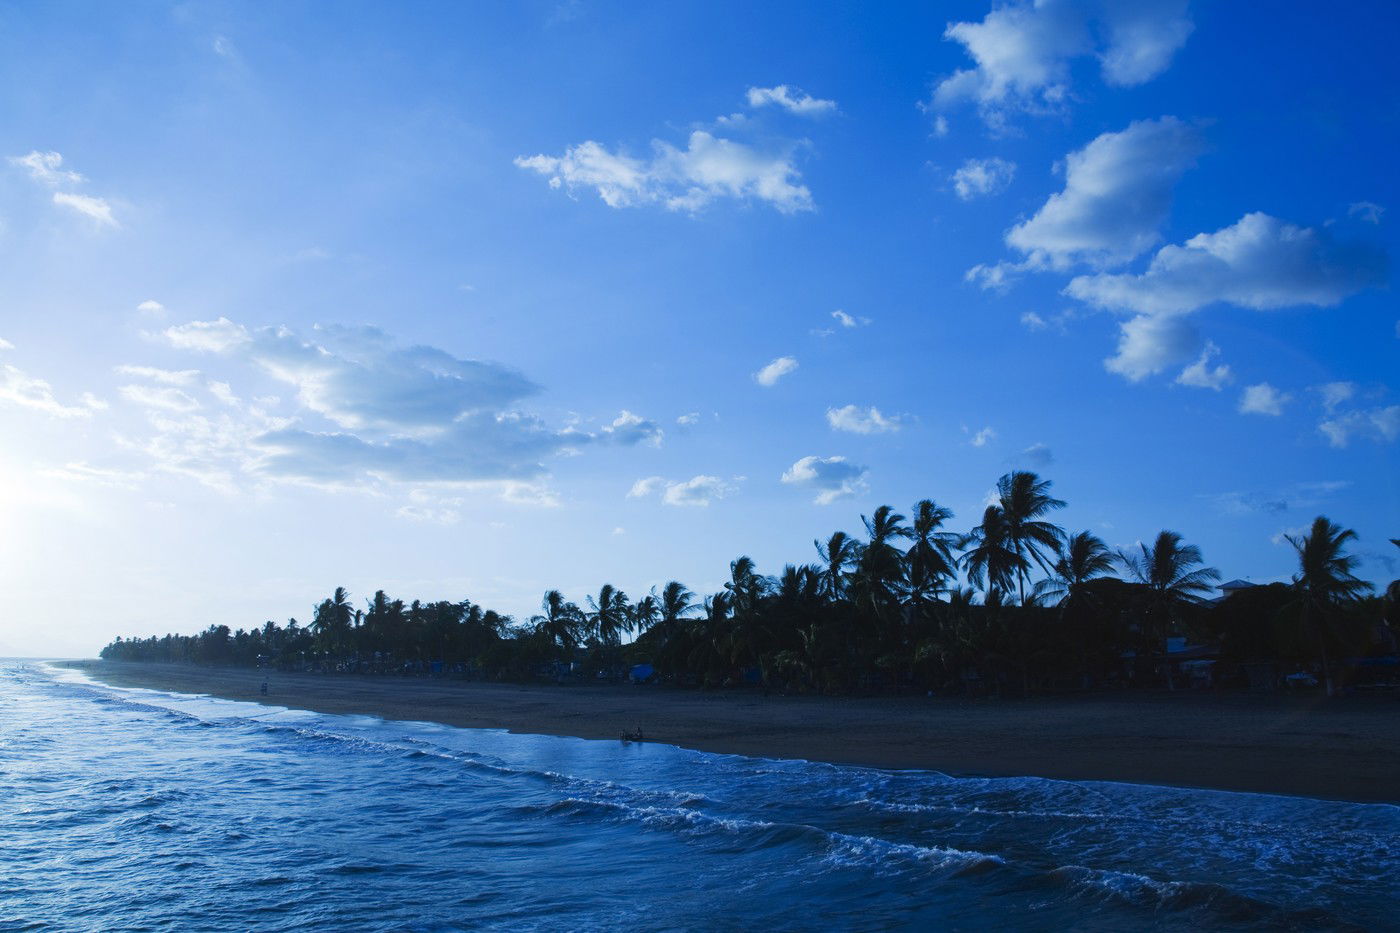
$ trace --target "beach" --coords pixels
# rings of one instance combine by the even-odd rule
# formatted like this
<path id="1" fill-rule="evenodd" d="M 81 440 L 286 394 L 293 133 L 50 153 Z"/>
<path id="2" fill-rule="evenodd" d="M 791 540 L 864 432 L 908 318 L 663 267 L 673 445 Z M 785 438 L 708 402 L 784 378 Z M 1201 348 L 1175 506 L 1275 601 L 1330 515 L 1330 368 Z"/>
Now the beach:
<path id="1" fill-rule="evenodd" d="M 640 725 L 647 740 L 710 752 L 897 769 L 933 770 L 955 775 L 1018 776 L 1139 783 L 1291 795 L 1360 802 L 1400 802 L 1400 704 L 1392 697 L 1357 697 L 1328 700 L 1316 693 L 1297 695 L 1151 691 L 1015 700 L 965 700 L 919 696 L 835 697 L 763 695 L 752 691 L 713 691 L 615 685 L 526 685 L 347 675 L 295 674 L 197 666 L 85 661 L 70 664 L 111 685 L 217 696 L 328 713 L 372 715 L 392 720 L 429 721 L 452 726 L 611 740 Z"/>

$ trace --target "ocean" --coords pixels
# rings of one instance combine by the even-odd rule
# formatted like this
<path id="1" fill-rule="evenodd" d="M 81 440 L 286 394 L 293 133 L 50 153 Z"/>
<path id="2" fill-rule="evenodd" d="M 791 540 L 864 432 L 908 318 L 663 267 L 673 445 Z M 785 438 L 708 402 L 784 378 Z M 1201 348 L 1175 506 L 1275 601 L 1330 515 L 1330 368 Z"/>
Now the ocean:
<path id="1" fill-rule="evenodd" d="M 1031 778 L 984 779 L 700 753 L 667 746 L 527 735 L 307 712 L 211 698 L 102 686 L 71 670 L 0 661 L 0 930 L 722 930 L 1107 930 L 1400 929 L 1400 807 L 1248 794 Z"/>

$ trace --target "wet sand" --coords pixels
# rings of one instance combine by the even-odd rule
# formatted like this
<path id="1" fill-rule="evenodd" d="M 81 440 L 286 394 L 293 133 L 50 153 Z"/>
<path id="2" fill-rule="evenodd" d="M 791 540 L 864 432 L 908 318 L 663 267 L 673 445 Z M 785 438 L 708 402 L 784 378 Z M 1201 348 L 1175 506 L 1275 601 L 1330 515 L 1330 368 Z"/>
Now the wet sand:
<path id="1" fill-rule="evenodd" d="M 98 680 L 115 685 L 210 695 L 332 713 L 372 714 L 388 719 L 433 721 L 455 726 L 610 739 L 640 724 L 648 740 L 711 752 L 813 760 L 896 769 L 930 769 L 956 775 L 1019 776 L 1135 782 L 1307 796 L 1368 802 L 1400 802 L 1400 697 L 1380 696 L 1328 700 L 1320 696 L 1145 692 L 1015 700 L 961 700 L 921 697 L 789 697 L 745 691 L 704 692 L 672 688 L 595 685 L 515 685 L 347 675 L 284 674 L 190 666 L 91 661 L 73 663 Z M 266 675 L 269 695 L 258 692 Z"/>

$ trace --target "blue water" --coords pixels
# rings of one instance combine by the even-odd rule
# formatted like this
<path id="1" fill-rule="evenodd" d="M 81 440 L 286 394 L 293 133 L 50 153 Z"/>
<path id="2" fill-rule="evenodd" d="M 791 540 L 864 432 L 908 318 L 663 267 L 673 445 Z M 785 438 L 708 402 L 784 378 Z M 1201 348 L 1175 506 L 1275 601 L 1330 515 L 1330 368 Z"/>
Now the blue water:
<path id="1" fill-rule="evenodd" d="M 665 930 L 932 929 L 1384 929 L 1400 925 L 1400 807 L 1144 786 L 1035 779 L 974 779 L 707 754 L 650 744 L 632 745 L 320 714 L 208 698 L 101 686 L 67 670 L 0 664 L 0 930 L 593 929 Z"/>

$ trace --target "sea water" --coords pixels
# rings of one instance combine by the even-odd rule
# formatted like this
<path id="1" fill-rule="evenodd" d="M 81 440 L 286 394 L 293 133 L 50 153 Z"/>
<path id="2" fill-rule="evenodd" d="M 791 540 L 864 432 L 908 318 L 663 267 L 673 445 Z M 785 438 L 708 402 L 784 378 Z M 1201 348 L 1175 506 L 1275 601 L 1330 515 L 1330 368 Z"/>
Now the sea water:
<path id="1" fill-rule="evenodd" d="M 211 698 L 103 686 L 65 669 L 0 662 L 0 930 L 544 930 L 1065 929 L 1088 930 L 1379 929 L 1400 927 L 1400 808 L 1274 796 L 1032 778 L 957 778 L 930 771 L 893 771 L 701 753 L 667 746 L 527 735 L 315 713 Z"/>

